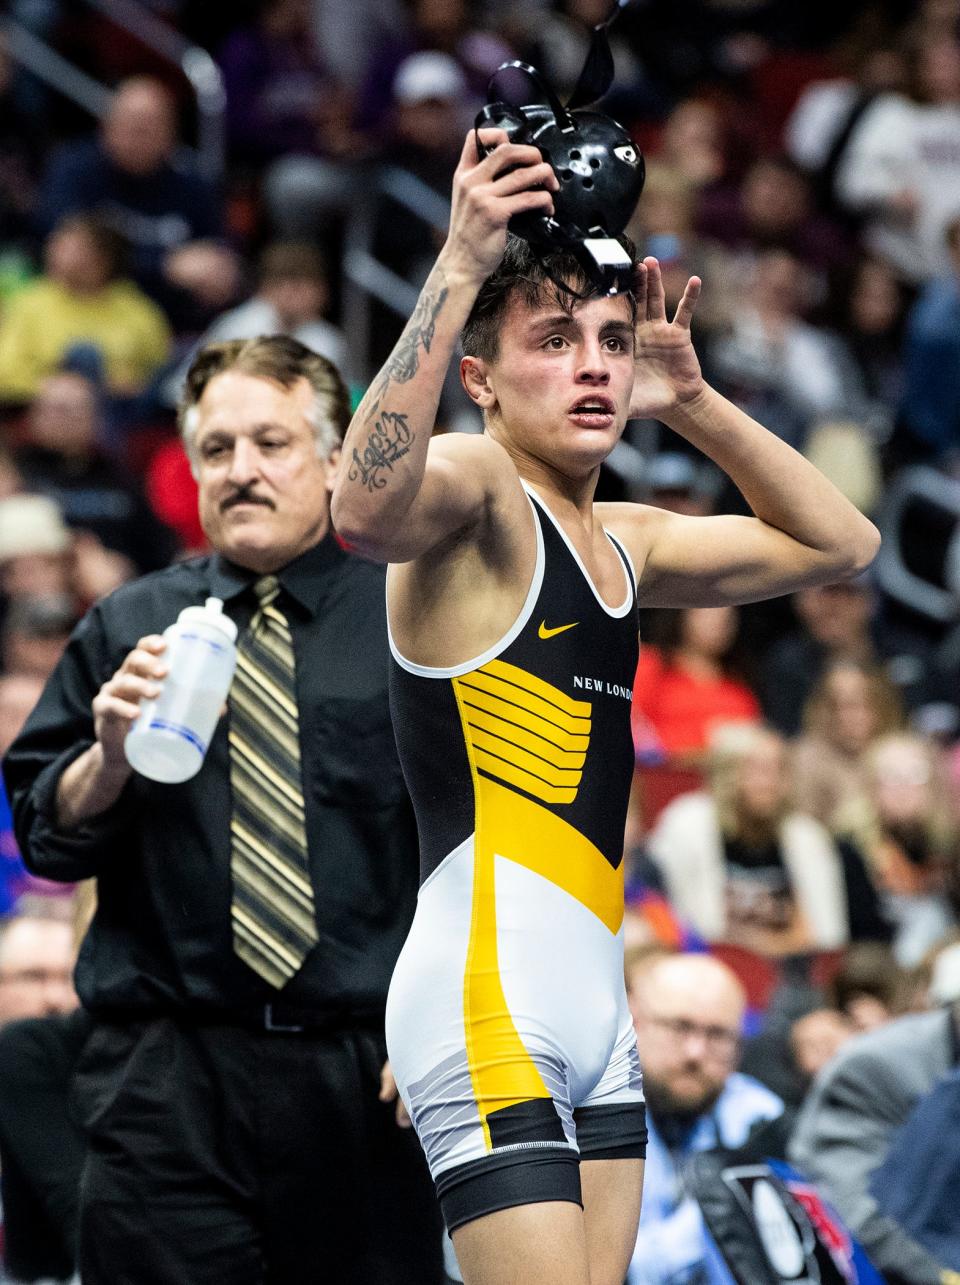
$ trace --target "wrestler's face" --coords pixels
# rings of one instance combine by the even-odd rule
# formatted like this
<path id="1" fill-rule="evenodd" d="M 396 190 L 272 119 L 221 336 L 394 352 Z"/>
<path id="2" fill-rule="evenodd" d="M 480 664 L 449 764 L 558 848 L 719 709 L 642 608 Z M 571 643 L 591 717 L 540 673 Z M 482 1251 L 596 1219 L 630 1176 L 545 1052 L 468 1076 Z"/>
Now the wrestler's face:
<path id="1" fill-rule="evenodd" d="M 538 461 L 569 476 L 582 477 L 597 469 L 619 440 L 626 422 L 634 378 L 634 336 L 629 301 L 623 296 L 596 298 L 576 303 L 570 312 L 564 311 L 550 291 L 537 306 L 531 307 L 515 293 L 508 302 L 500 332 L 497 358 L 488 362 L 470 358 L 474 370 L 465 372 L 466 387 L 485 411 L 488 431 L 517 459 Z"/>
<path id="2" fill-rule="evenodd" d="M 199 489 L 200 520 L 212 546 L 236 564 L 261 573 L 274 572 L 317 543 L 329 528 L 329 502 L 340 452 L 336 449 L 326 460 L 319 455 L 314 430 L 308 419 L 314 404 L 314 391 L 304 378 L 288 389 L 270 380 L 229 369 L 211 379 L 198 403 L 192 453 Z"/>

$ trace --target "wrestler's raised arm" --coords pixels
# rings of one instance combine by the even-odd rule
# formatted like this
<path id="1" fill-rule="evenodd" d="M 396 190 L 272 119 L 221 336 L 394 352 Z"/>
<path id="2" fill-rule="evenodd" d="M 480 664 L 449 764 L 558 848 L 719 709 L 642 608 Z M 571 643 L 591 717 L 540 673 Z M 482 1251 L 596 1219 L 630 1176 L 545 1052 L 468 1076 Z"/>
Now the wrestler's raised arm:
<path id="1" fill-rule="evenodd" d="M 638 322 L 636 334 L 636 373 L 630 415 L 659 419 L 714 461 L 734 482 L 751 508 L 752 516 L 730 514 L 705 517 L 682 516 L 639 504 L 599 505 L 603 520 L 627 545 L 638 568 L 641 601 L 650 606 L 718 605 L 761 600 L 811 585 L 835 582 L 857 573 L 871 563 L 880 542 L 874 526 L 812 463 L 704 382 L 690 339 L 690 322 L 701 283 L 692 277 L 673 321 L 667 320 L 659 263 L 648 257 L 644 277 L 638 277 Z"/>
<path id="2" fill-rule="evenodd" d="M 481 140 L 497 147 L 483 159 L 478 158 L 473 131 L 467 137 L 454 178 L 449 235 L 425 284 L 409 323 L 354 415 L 343 445 L 341 472 L 332 500 L 332 517 L 337 531 L 364 555 L 382 561 L 406 561 L 423 554 L 455 532 L 465 532 L 486 514 L 500 474 L 510 476 L 504 452 L 487 438 L 459 434 L 430 442 L 442 385 L 462 327 L 483 282 L 503 257 L 510 217 L 526 211 L 553 212 L 551 192 L 559 186 L 553 171 L 535 147 L 509 143 L 503 130 L 483 130 Z"/>

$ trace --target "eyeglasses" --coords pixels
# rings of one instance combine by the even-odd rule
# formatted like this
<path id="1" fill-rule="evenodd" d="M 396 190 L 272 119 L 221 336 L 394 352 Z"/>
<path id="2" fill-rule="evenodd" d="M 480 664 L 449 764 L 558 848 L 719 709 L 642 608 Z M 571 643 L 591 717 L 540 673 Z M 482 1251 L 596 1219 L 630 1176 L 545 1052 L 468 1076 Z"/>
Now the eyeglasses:
<path id="1" fill-rule="evenodd" d="M 681 1018 L 673 1018 L 645 1015 L 647 1021 L 663 1030 L 680 1043 L 684 1043 L 695 1037 L 703 1040 L 708 1051 L 719 1058 L 730 1059 L 737 1053 L 741 1042 L 740 1033 L 721 1026 L 700 1024 Z"/>

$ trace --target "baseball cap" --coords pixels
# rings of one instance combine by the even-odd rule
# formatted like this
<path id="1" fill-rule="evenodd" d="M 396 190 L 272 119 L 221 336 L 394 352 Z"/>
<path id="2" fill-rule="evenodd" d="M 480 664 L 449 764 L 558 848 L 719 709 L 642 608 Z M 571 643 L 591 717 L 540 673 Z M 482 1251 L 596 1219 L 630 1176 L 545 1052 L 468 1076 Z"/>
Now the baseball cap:
<path id="1" fill-rule="evenodd" d="M 57 555 L 66 552 L 70 544 L 70 535 L 59 506 L 51 499 L 41 494 L 18 494 L 0 500 L 0 561 L 27 555 Z"/>
<path id="2" fill-rule="evenodd" d="M 424 51 L 408 56 L 398 67 L 393 84 L 393 96 L 398 103 L 413 104 L 435 99 L 445 100 L 462 98 L 467 88 L 466 79 L 458 64 L 450 55 L 437 51 Z"/>

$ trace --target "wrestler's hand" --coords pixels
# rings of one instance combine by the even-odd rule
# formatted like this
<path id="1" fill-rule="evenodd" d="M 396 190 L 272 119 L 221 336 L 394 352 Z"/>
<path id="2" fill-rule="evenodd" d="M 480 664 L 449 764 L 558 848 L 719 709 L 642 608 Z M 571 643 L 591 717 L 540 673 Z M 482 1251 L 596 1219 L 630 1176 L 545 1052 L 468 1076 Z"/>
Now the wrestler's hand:
<path id="1" fill-rule="evenodd" d="M 495 269 L 503 254 L 506 243 L 508 222 L 514 215 L 531 211 L 549 215 L 553 213 L 552 192 L 558 190 L 559 183 L 552 169 L 536 147 L 509 142 L 505 131 L 497 129 L 479 130 L 481 142 L 495 149 L 482 159 L 478 155 L 473 130 L 467 136 L 453 180 L 451 215 L 448 236 L 440 256 L 447 275 L 462 276 L 478 286 Z"/>
<path id="2" fill-rule="evenodd" d="M 168 644 L 161 635 L 149 635 L 140 639 L 115 673 L 100 689 L 92 703 L 96 739 L 101 745 L 104 768 L 121 771 L 128 768 L 124 752 L 124 739 L 140 713 L 140 701 L 154 698 L 160 694 L 160 683 L 167 673 L 167 667 L 161 657 Z"/>
<path id="3" fill-rule="evenodd" d="M 396 1102 L 395 1115 L 397 1125 L 402 1128 L 411 1128 L 412 1121 L 399 1094 L 397 1085 L 388 1060 L 381 1069 L 379 1099 L 383 1103 Z"/>
<path id="4" fill-rule="evenodd" d="M 638 307 L 635 340 L 636 371 L 629 415 L 633 418 L 663 419 L 673 408 L 693 400 L 704 390 L 704 382 L 691 337 L 691 322 L 701 289 L 701 281 L 697 276 L 689 279 L 672 321 L 667 320 L 664 290 L 659 263 L 654 257 L 646 257 L 636 270 L 636 290 Z"/>

